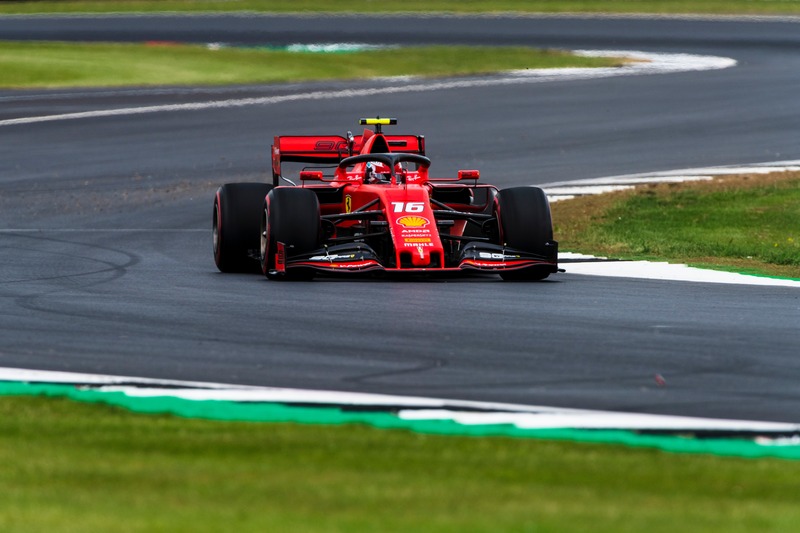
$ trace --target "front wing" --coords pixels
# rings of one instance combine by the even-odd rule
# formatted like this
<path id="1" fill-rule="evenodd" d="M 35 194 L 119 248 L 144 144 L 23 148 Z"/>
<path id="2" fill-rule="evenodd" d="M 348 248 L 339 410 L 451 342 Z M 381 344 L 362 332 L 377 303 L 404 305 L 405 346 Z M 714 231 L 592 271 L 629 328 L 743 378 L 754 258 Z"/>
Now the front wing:
<path id="1" fill-rule="evenodd" d="M 369 245 L 356 243 L 321 248 L 311 253 L 288 257 L 283 243 L 277 243 L 277 251 L 279 259 L 275 264 L 277 268 L 269 274 L 281 275 L 293 270 L 308 269 L 330 273 L 354 273 L 377 272 L 419 274 L 455 274 L 463 272 L 473 272 L 496 273 L 534 268 L 553 273 L 558 272 L 557 257 L 557 242 L 548 243 L 545 255 L 538 255 L 487 243 L 469 243 L 463 248 L 457 261 L 451 265 L 442 267 L 400 268 L 383 260 Z"/>

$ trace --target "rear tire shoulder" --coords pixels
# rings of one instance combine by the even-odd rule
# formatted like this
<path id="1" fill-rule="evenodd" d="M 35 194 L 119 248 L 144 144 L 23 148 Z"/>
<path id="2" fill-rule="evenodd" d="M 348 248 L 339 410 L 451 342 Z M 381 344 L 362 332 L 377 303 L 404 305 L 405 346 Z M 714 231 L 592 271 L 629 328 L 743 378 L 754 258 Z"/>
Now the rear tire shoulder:
<path id="1" fill-rule="evenodd" d="M 266 196 L 272 188 L 272 184 L 256 183 L 230 183 L 220 186 L 216 193 L 212 218 L 213 247 L 214 259 L 219 270 L 223 272 L 258 272 L 257 252 L 259 247 L 259 239 L 260 211 Z"/>

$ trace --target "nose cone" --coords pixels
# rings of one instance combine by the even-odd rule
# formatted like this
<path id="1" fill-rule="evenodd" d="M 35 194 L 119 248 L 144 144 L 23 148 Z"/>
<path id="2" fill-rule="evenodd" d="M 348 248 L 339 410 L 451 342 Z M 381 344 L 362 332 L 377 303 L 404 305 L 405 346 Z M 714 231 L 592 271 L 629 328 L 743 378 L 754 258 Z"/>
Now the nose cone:
<path id="1" fill-rule="evenodd" d="M 431 262 L 431 255 L 429 250 L 421 246 L 417 246 L 412 255 L 412 265 L 415 267 L 422 267 L 429 266 Z"/>

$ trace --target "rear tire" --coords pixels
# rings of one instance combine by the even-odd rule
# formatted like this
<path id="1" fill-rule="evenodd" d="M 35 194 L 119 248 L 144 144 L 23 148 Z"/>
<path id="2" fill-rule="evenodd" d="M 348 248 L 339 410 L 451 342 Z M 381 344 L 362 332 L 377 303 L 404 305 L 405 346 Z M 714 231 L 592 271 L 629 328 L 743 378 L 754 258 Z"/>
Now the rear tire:
<path id="1" fill-rule="evenodd" d="M 258 272 L 258 261 L 254 258 L 259 248 L 259 228 L 261 207 L 268 192 L 272 189 L 272 185 L 260 183 L 232 183 L 221 186 L 216 192 L 212 222 L 213 251 L 215 263 L 221 272 Z"/>
<path id="2" fill-rule="evenodd" d="M 554 248 L 547 245 L 553 242 L 553 230 L 549 202 L 543 190 L 537 187 L 516 187 L 499 191 L 496 202 L 496 211 L 498 220 L 499 244 L 522 251 L 543 256 L 552 255 Z M 525 269 L 500 273 L 504 280 L 539 280 L 547 278 L 552 271 L 550 266 L 533 266 Z M 553 262 L 557 262 L 557 256 L 550 258 Z"/>
<path id="3" fill-rule="evenodd" d="M 261 270 L 269 279 L 306 280 L 313 278 L 315 271 L 311 269 L 294 269 L 283 274 L 274 274 L 277 243 L 284 243 L 286 258 L 312 252 L 320 247 L 321 239 L 321 223 L 319 202 L 315 193 L 307 189 L 279 187 L 271 190 L 263 203 L 260 219 L 260 246 Z"/>

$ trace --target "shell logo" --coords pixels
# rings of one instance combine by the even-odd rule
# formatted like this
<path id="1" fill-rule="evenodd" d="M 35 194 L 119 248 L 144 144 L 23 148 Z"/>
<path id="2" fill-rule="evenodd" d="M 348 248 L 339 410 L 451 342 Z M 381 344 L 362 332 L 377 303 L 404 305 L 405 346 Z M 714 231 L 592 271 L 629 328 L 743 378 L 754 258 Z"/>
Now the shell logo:
<path id="1" fill-rule="evenodd" d="M 406 228 L 418 228 L 425 227 L 431 223 L 427 218 L 419 216 L 404 216 L 399 218 L 395 221 L 400 225 Z"/>

